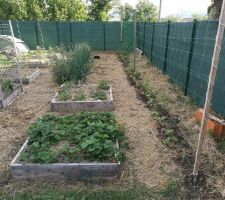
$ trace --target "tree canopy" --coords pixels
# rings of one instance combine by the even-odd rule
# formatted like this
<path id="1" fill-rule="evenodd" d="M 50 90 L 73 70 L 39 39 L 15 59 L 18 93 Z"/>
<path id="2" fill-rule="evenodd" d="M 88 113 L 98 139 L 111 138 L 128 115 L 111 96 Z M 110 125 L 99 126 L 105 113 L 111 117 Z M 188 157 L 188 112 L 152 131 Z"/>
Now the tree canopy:
<path id="1" fill-rule="evenodd" d="M 137 21 L 150 21 L 152 22 L 157 21 L 157 8 L 154 4 L 149 2 L 149 0 L 139 0 L 139 1 L 136 6 L 136 11 Z"/>

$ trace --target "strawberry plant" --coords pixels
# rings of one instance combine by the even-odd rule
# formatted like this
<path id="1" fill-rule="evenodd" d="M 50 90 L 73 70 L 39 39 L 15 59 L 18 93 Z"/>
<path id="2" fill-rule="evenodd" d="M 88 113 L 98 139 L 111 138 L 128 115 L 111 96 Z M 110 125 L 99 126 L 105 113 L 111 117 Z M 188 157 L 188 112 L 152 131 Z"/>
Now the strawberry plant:
<path id="1" fill-rule="evenodd" d="M 116 123 L 115 117 L 112 113 L 90 112 L 82 112 L 75 115 L 58 116 L 52 115 L 46 115 L 40 118 L 29 127 L 27 131 L 30 138 L 26 149 L 20 158 L 21 161 L 37 163 L 73 162 L 88 161 L 98 161 L 111 162 L 115 160 L 122 162 L 124 159 L 123 148 L 127 145 L 123 129 Z M 118 141 L 121 148 L 117 149 L 116 142 Z"/>
<path id="2" fill-rule="evenodd" d="M 98 89 L 103 90 L 108 90 L 110 87 L 108 83 L 104 80 L 101 80 L 100 82 L 99 80 Z"/>

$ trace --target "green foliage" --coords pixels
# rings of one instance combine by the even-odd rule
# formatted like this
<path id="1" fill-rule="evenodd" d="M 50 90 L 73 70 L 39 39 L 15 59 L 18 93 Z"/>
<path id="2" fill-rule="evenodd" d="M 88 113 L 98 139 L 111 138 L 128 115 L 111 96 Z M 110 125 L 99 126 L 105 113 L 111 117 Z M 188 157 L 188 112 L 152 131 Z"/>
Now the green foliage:
<path id="1" fill-rule="evenodd" d="M 174 196 L 173 200 L 180 199 L 177 193 L 180 191 L 178 187 L 176 191 L 169 189 L 168 191 L 167 189 L 170 184 L 169 182 L 165 187 L 167 188 L 160 191 L 154 188 L 150 188 L 136 181 L 132 187 L 120 186 L 120 188 L 114 188 L 110 187 L 98 188 L 97 189 L 92 186 L 87 185 L 85 188 L 71 189 L 60 189 L 55 187 L 43 185 L 43 187 L 39 188 L 35 191 L 26 190 L 26 187 L 23 191 L 13 192 L 8 192 L 0 193 L 0 199 L 9 200 L 170 200 Z M 174 191 L 174 194 L 171 192 Z M 169 196 L 165 195 L 168 194 Z"/>
<path id="2" fill-rule="evenodd" d="M 179 198 L 179 194 L 180 188 L 179 183 L 173 180 L 168 182 L 167 182 L 165 186 L 166 187 L 162 189 L 160 193 L 162 194 L 164 198 L 168 200 L 172 200 L 179 199 L 178 196 Z"/>
<path id="3" fill-rule="evenodd" d="M 3 19 L 10 19 L 33 20 L 74 20 L 78 21 L 87 20 L 88 16 L 86 5 L 84 2 L 77 0 L 21 0 L 1 0 L 0 3 L 0 18 Z"/>
<path id="4" fill-rule="evenodd" d="M 97 89 L 96 91 L 93 91 L 91 95 L 93 99 L 94 98 L 96 100 L 107 100 L 107 96 L 104 90 Z"/>
<path id="5" fill-rule="evenodd" d="M 133 19 L 133 12 L 134 8 L 129 3 L 125 3 L 124 7 L 123 5 L 122 8 L 122 13 L 123 21 L 132 21 Z"/>
<path id="6" fill-rule="evenodd" d="M 91 54 L 91 48 L 86 43 L 82 43 L 80 44 L 74 45 L 68 50 L 65 49 L 65 47 L 60 47 L 59 50 L 61 56 L 60 58 L 54 56 L 53 60 L 52 73 L 53 79 L 56 83 L 61 84 L 67 81 L 73 81 L 77 82 L 81 81 L 85 81 L 87 75 L 89 75 L 92 68 L 93 62 L 93 60 Z"/>
<path id="7" fill-rule="evenodd" d="M 217 148 L 221 153 L 225 154 L 225 138 L 222 138 L 221 140 L 217 142 Z"/>
<path id="8" fill-rule="evenodd" d="M 89 14 L 90 20 L 99 21 L 107 21 L 109 17 L 108 18 L 108 13 L 112 7 L 111 2 L 112 4 L 112 0 L 100 0 L 102 1 L 96 0 L 88 0 L 89 4 L 90 2 L 89 10 L 90 10 Z"/>
<path id="9" fill-rule="evenodd" d="M 137 21 L 144 21 L 153 22 L 157 21 L 157 17 L 158 15 L 157 11 L 157 7 L 152 3 L 148 0 L 139 0 L 138 4 L 136 6 L 136 15 Z"/>
<path id="10" fill-rule="evenodd" d="M 69 91 L 61 90 L 63 91 L 59 91 L 58 96 L 59 100 L 62 101 L 66 101 L 70 99 L 72 98 L 70 97 L 72 97 L 70 92 Z"/>
<path id="11" fill-rule="evenodd" d="M 78 91 L 74 98 L 73 99 L 73 100 L 78 101 L 83 101 L 87 98 L 86 97 L 82 92 L 83 91 Z"/>
<path id="12" fill-rule="evenodd" d="M 2 80 L 0 84 L 3 92 L 9 92 L 13 91 L 13 82 L 11 80 L 5 79 L 6 80 Z"/>
<path id="13" fill-rule="evenodd" d="M 110 86 L 105 80 L 101 80 L 100 82 L 99 80 L 98 89 L 103 90 L 107 90 L 111 87 Z"/>
<path id="14" fill-rule="evenodd" d="M 125 140 L 124 132 L 116 122 L 115 117 L 112 113 L 90 112 L 82 112 L 76 115 L 57 116 L 51 115 L 47 115 L 40 118 L 29 127 L 27 131 L 30 138 L 29 143 L 25 151 L 20 158 L 21 160 L 36 163 L 70 162 L 78 162 L 83 160 L 94 161 L 112 161 L 115 159 L 119 159 L 116 161 L 123 161 L 124 158 L 122 150 L 117 148 L 115 144 L 117 139 L 122 148 Z M 121 156 L 114 156 L 119 155 Z"/>

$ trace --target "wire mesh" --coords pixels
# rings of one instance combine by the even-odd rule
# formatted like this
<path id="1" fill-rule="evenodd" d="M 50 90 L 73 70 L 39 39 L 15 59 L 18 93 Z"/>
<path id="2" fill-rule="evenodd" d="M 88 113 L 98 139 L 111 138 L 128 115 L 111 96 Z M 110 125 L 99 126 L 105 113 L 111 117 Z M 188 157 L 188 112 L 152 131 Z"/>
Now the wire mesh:
<path id="1" fill-rule="evenodd" d="M 150 60 L 153 65 L 167 74 L 173 82 L 181 87 L 199 106 L 203 106 L 205 99 L 209 74 L 216 35 L 218 25 L 218 21 L 200 21 L 196 22 L 174 23 L 162 22 L 164 23 L 137 23 L 137 46 L 144 51 L 144 55 Z M 216 81 L 213 95 L 212 106 L 213 110 L 219 114 L 225 116 L 225 90 L 223 86 L 225 83 L 224 75 L 225 71 L 225 53 L 224 40 L 223 43 L 222 48 Z M 130 37 L 127 41 L 132 39 L 131 31 L 126 37 Z M 122 34 L 126 35 L 127 31 Z"/>
<path id="2" fill-rule="evenodd" d="M 16 55 L 15 50 L 12 39 L 12 34 L 10 30 L 10 26 L 8 22 L 6 21 L 0 23 L 0 100 L 4 99 L 6 96 L 10 94 L 13 90 L 19 83 L 19 76 L 18 69 L 16 63 Z"/>

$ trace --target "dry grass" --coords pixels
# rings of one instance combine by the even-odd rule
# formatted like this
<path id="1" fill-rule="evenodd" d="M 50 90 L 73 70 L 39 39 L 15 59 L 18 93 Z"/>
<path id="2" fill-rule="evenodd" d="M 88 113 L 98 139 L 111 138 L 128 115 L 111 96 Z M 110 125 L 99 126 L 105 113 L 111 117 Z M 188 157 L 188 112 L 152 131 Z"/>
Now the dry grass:
<path id="1" fill-rule="evenodd" d="M 183 95 L 183 91 L 175 85 L 171 84 L 168 76 L 163 75 L 163 73 L 156 68 L 151 65 L 145 57 L 138 56 L 136 65 L 137 71 L 141 73 L 141 77 L 145 80 L 150 84 L 157 95 L 157 97 L 160 101 L 160 105 L 167 109 L 172 115 L 178 116 L 180 121 L 178 126 L 185 134 L 184 136 L 189 143 L 195 150 L 197 146 L 199 129 L 200 127 L 196 123 L 194 117 L 194 113 L 198 107 L 191 102 L 190 98 Z M 203 161 L 201 166 L 207 179 L 207 184 L 213 186 L 225 199 L 225 174 L 224 170 L 225 162 L 225 156 L 220 153 L 216 148 L 215 140 L 210 136 L 206 137 L 203 152 Z"/>

